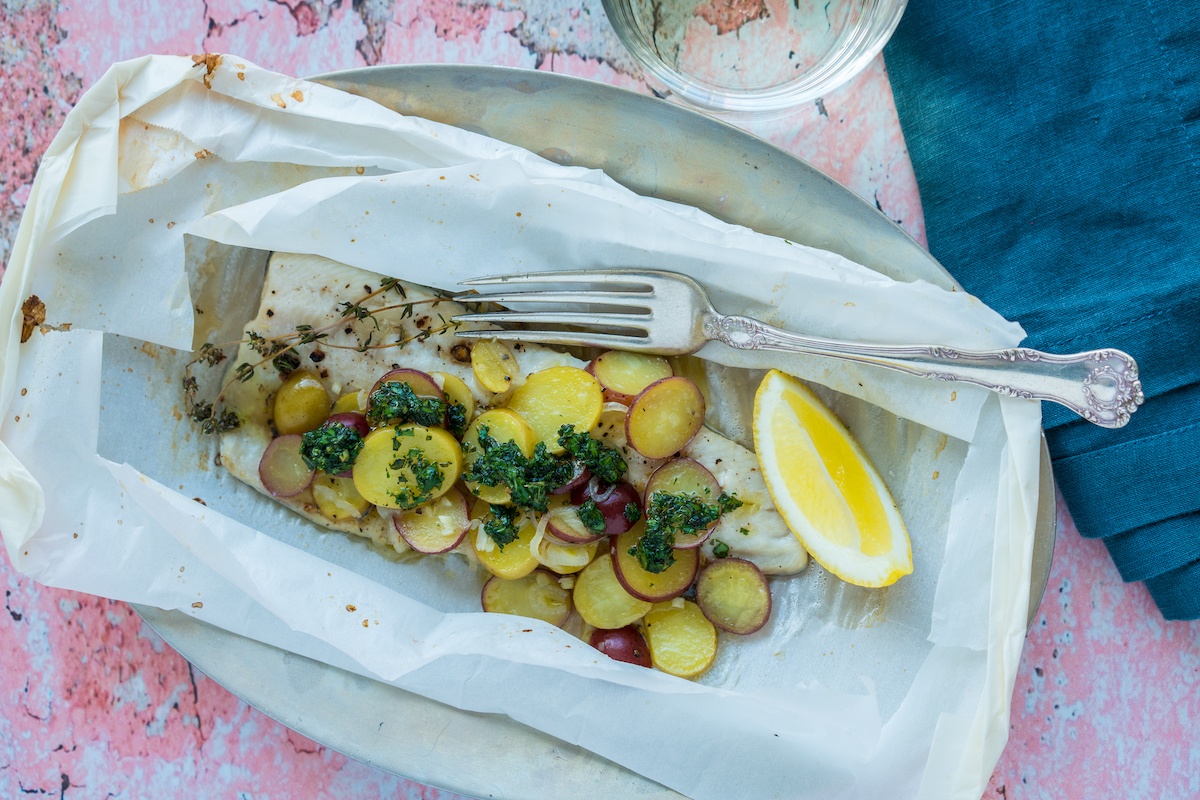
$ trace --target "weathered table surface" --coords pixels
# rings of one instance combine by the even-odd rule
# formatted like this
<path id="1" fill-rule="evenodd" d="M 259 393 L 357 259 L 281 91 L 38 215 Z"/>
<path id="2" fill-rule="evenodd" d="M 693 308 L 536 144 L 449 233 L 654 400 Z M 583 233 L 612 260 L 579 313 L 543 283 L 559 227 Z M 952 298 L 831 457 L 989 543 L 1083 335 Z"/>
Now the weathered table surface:
<path id="1" fill-rule="evenodd" d="M 0 556 L 5 606 L 0 622 L 0 796 L 133 797 L 345 797 L 447 798 L 458 796 L 408 781 L 345 758 L 271 721 L 198 672 L 168 647 L 124 604 L 35 585 Z M 309 75 L 366 65 L 444 62 L 507 65 L 572 74 L 646 92 L 639 72 L 614 35 L 597 0 L 399 0 L 340 1 L 168 0 L 131 8 L 49 0 L 6 0 L 0 7 L 0 141 L 0 259 L 6 262 L 40 157 L 74 102 L 113 62 L 149 53 L 229 52 L 284 73 Z M 1200 690 L 1200 623 L 1164 623 L 1143 587 L 1123 584 L 1100 543 L 1080 538 L 1060 497 L 1058 539 L 1048 588 L 1025 646 L 1015 691 L 1009 743 L 984 798 L 1200 797 Z M 869 200 L 923 243 L 924 229 L 918 193 L 880 58 L 858 80 L 783 119 L 744 127 L 808 161 Z"/>

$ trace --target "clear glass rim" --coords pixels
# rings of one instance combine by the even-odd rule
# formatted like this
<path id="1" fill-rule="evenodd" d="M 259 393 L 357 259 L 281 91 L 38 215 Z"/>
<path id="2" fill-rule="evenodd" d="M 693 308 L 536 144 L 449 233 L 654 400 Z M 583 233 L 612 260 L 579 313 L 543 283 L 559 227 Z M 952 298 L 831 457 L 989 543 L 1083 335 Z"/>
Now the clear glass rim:
<path id="1" fill-rule="evenodd" d="M 685 74 L 669 66 L 641 35 L 629 0 L 602 0 L 604 9 L 618 37 L 643 68 L 649 83 L 666 94 L 672 94 L 687 104 L 725 116 L 751 116 L 789 110 L 803 103 L 816 100 L 841 86 L 857 75 L 883 48 L 895 30 L 906 8 L 907 0 L 866 0 L 859 22 L 834 44 L 825 60 L 792 81 L 759 89 L 731 89 Z"/>

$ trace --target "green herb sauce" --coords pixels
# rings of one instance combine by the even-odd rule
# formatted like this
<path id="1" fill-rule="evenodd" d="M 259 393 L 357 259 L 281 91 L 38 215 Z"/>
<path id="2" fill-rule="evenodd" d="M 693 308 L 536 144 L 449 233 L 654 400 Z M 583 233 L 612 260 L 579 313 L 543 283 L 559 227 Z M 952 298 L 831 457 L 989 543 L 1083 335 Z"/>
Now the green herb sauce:
<path id="1" fill-rule="evenodd" d="M 401 382 L 388 382 L 370 394 L 367 415 L 372 425 L 413 423 L 427 427 L 445 425 L 447 413 L 447 402 L 438 398 L 417 396 L 409 384 Z"/>
<path id="2" fill-rule="evenodd" d="M 320 427 L 302 435 L 301 455 L 306 464 L 313 469 L 336 475 L 351 468 L 363 446 L 363 438 L 354 428 L 335 422 L 326 422 Z"/>

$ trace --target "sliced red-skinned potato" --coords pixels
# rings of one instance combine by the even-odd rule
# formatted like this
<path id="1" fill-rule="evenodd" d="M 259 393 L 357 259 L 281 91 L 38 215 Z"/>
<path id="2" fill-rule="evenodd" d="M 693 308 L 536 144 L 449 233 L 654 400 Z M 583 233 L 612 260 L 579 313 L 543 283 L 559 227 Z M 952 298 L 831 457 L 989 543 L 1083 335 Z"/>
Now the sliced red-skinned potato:
<path id="1" fill-rule="evenodd" d="M 675 495 L 689 495 L 706 504 L 715 505 L 721 492 L 721 487 L 710 471 L 698 462 L 689 458 L 679 457 L 662 464 L 651 476 L 646 485 L 644 501 L 645 508 L 650 508 L 650 500 L 654 493 L 659 492 Z M 707 540 L 718 523 L 718 518 L 705 530 L 692 533 L 682 532 L 676 534 L 674 546 L 679 549 L 697 548 Z"/>
<path id="2" fill-rule="evenodd" d="M 673 370 L 669 361 L 663 357 L 624 351 L 608 351 L 598 357 L 589 364 L 590 369 L 604 389 L 604 396 L 607 401 L 622 403 L 628 405 L 646 388 L 655 382 L 673 376 Z"/>
<path id="3" fill-rule="evenodd" d="M 559 627 L 565 623 L 570 615 L 572 607 L 570 591 L 562 587 L 557 576 L 547 570 L 537 569 L 525 576 L 514 580 L 507 580 L 492 575 L 484 585 L 481 595 L 481 604 L 485 611 L 539 619 Z"/>
<path id="4" fill-rule="evenodd" d="M 725 558 L 709 563 L 699 574 L 696 584 L 696 602 L 704 614 L 716 627 L 734 634 L 746 635 L 756 632 L 766 624 L 770 616 L 772 605 L 769 583 L 759 568 L 751 562 L 737 558 Z"/>
<path id="5" fill-rule="evenodd" d="M 435 379 L 429 374 L 422 371 L 410 368 L 399 368 L 391 370 L 382 376 L 371 389 L 370 394 L 374 395 L 385 383 L 404 383 L 410 386 L 416 396 L 443 399 L 447 396 Z"/>
<path id="6" fill-rule="evenodd" d="M 685 457 L 678 457 L 661 464 L 651 475 L 646 484 L 645 497 L 647 501 L 653 492 L 660 491 L 670 494 L 689 494 L 706 503 L 715 503 L 721 492 L 720 484 L 708 469 L 693 459 Z"/>
<path id="7" fill-rule="evenodd" d="M 276 392 L 272 405 L 272 417 L 277 432 L 281 435 L 303 433 L 313 430 L 321 425 L 329 415 L 331 405 L 327 391 L 317 376 L 305 370 L 296 370 L 287 378 Z"/>
<path id="8" fill-rule="evenodd" d="M 635 556 L 628 552 L 638 541 L 644 531 L 644 524 L 638 523 L 628 532 L 611 538 L 611 554 L 617 577 L 628 592 L 635 597 L 651 602 L 665 601 L 682 595 L 692 584 L 696 576 L 699 564 L 699 552 L 696 548 L 673 550 L 674 563 L 661 573 L 653 573 L 644 569 Z"/>
<path id="9" fill-rule="evenodd" d="M 689 379 L 681 377 L 668 377 L 651 384 L 635 398 L 626 418 L 626 437 L 628 444 L 644 456 L 652 459 L 667 458 L 677 453 L 687 445 L 703 426 L 705 411 L 705 402 L 699 387 Z"/>
<path id="10" fill-rule="evenodd" d="M 464 493 L 457 487 L 453 487 L 442 496 L 424 505 L 392 515 L 392 520 L 397 532 L 413 550 L 427 554 L 443 553 L 454 549 L 461 543 L 468 529 L 470 521 L 468 501 Z"/>
<path id="11" fill-rule="evenodd" d="M 577 509 L 573 506 L 568 505 L 552 508 L 548 513 L 547 532 L 559 540 L 569 544 L 586 544 L 598 541 L 606 536 L 605 530 L 595 531 L 585 525 L 579 516 Z"/>
<path id="12" fill-rule="evenodd" d="M 465 452 L 466 472 L 470 471 L 476 460 L 482 456 L 482 449 L 479 443 L 480 432 L 486 428 L 488 436 L 499 445 L 512 441 L 526 458 L 532 455 L 537 440 L 534 431 L 520 415 L 508 408 L 495 408 L 484 412 L 474 419 L 463 436 L 463 448 Z M 511 489 L 505 485 L 488 486 L 474 482 L 467 482 L 468 489 L 474 495 L 492 504 L 507 504 L 511 499 Z"/>
<path id="13" fill-rule="evenodd" d="M 321 512 L 326 518 L 335 521 L 359 519 L 367 513 L 373 505 L 356 490 L 352 478 L 330 475 L 322 472 L 315 475 L 311 486 L 314 501 Z"/>
<path id="14" fill-rule="evenodd" d="M 354 411 L 350 412 L 341 412 L 333 413 L 323 422 L 321 427 L 333 424 L 339 424 L 356 431 L 360 436 L 364 437 L 370 433 L 370 427 L 367 418 L 363 413 Z"/>
<path id="15" fill-rule="evenodd" d="M 640 630 L 634 624 L 613 630 L 598 629 L 592 632 L 589 638 L 589 644 L 612 659 L 648 668 L 653 667 L 648 645 Z"/>
<path id="16" fill-rule="evenodd" d="M 652 603 L 630 595 L 618 579 L 610 553 L 600 553 L 576 578 L 573 592 L 575 607 L 584 621 L 597 628 L 610 629 L 622 628 L 642 618 L 651 609 Z"/>
<path id="17" fill-rule="evenodd" d="M 352 472 L 354 483 L 360 494 L 369 501 L 384 508 L 403 509 L 412 508 L 440 497 L 452 487 L 462 471 L 462 450 L 458 442 L 443 429 L 412 425 L 377 428 L 365 438 Z M 436 482 L 424 480 L 423 472 L 431 467 L 436 468 Z"/>
<path id="18" fill-rule="evenodd" d="M 261 457 L 258 469 L 260 480 L 268 492 L 275 497 L 291 497 L 299 494 L 311 486 L 315 472 L 304 460 L 301 454 L 302 436 L 298 434 L 287 434 L 276 437 L 268 446 Z"/>
<path id="19" fill-rule="evenodd" d="M 618 535 L 630 529 L 642 515 L 641 499 L 637 491 L 631 484 L 624 482 L 611 485 L 600 485 L 597 480 L 594 479 L 572 491 L 571 498 L 573 504 L 578 507 L 590 500 L 595 503 L 605 522 L 604 535 Z M 636 509 L 636 514 L 629 514 L 626 508 L 631 505 Z"/>
<path id="20" fill-rule="evenodd" d="M 717 632 L 715 627 L 704 615 L 696 604 L 686 600 L 681 599 L 673 601 L 658 603 L 648 612 L 643 621 L 644 630 L 653 665 L 660 670 L 679 677 L 689 678 L 697 676 L 708 668 L 715 660 L 717 644 Z"/>
<path id="21" fill-rule="evenodd" d="M 598 422 L 603 404 L 603 394 L 599 382 L 583 369 L 567 366 L 555 366 L 532 374 L 515 390 L 506 406 L 520 414 L 529 424 L 540 442 L 544 443 L 550 453 L 560 453 L 564 450 L 558 443 L 559 430 L 564 425 L 572 425 L 575 431 L 581 433 L 590 431 Z"/>

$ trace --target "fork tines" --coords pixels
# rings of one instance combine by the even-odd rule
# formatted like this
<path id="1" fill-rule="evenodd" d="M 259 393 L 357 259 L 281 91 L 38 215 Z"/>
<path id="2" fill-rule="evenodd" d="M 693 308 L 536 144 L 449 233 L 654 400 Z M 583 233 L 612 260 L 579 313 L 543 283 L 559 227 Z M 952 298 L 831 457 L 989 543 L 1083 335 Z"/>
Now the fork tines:
<path id="1" fill-rule="evenodd" d="M 542 284 L 574 284 L 630 287 L 623 290 L 551 289 L 458 294 L 452 299 L 461 303 L 491 303 L 507 305 L 548 304 L 562 307 L 585 306 L 588 310 L 567 310 L 560 308 L 539 311 L 507 310 L 471 313 L 455 316 L 454 321 L 466 324 L 515 325 L 526 326 L 515 329 L 507 327 L 457 331 L 457 335 L 468 338 L 501 338 L 506 340 L 565 345 L 636 348 L 639 340 L 645 338 L 651 317 L 647 302 L 653 295 L 653 278 L 638 270 L 592 271 L 573 270 L 485 277 L 462 281 L 463 286 L 496 286 Z"/>

